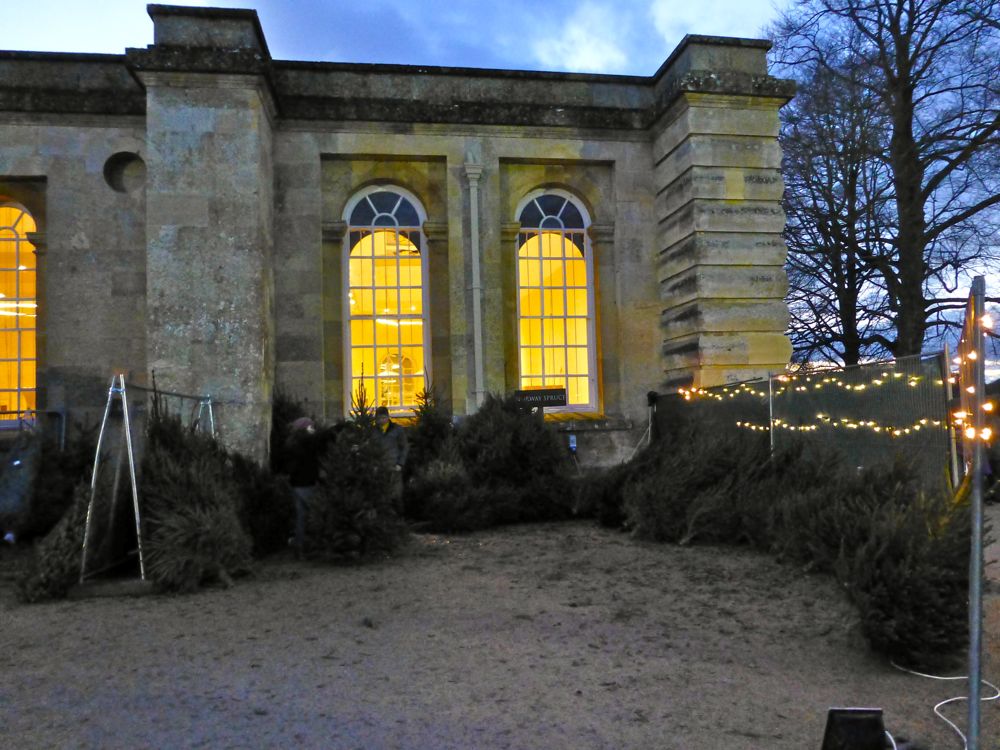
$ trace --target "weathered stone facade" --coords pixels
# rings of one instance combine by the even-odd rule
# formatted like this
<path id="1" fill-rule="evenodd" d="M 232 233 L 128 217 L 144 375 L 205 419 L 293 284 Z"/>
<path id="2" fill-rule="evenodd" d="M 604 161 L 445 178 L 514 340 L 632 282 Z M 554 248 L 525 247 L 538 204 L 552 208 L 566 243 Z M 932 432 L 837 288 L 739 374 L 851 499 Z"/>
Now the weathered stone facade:
<path id="1" fill-rule="evenodd" d="M 263 456 L 274 386 L 307 400 L 315 411 L 336 418 L 345 413 L 345 205 L 360 189 L 377 184 L 396 186 L 419 198 L 422 209 L 432 382 L 456 417 L 474 411 L 483 391 L 508 392 L 518 387 L 517 206 L 530 191 L 555 187 L 576 197 L 589 213 L 596 329 L 598 409 L 562 417 L 561 429 L 578 433 L 583 462 L 611 461 L 627 453 L 646 426 L 646 392 L 687 384 L 708 385 L 751 377 L 784 367 L 787 357 L 782 195 L 777 112 L 793 91 L 790 83 L 767 76 L 764 41 L 689 36 L 651 78 L 400 66 L 273 61 L 254 12 L 150 5 L 155 44 L 117 56 L 0 52 L 0 199 L 27 207 L 38 223 L 39 404 L 74 411 L 100 407 L 109 374 L 124 368 L 140 381 L 153 369 L 162 388 L 217 397 L 224 439 L 238 449 Z"/>

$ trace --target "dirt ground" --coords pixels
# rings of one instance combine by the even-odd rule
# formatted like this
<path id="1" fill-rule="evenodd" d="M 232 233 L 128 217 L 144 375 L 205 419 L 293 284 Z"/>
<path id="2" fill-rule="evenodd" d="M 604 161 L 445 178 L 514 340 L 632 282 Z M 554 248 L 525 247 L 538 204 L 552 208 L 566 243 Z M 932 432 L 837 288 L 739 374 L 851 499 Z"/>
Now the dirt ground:
<path id="1" fill-rule="evenodd" d="M 964 691 L 964 682 L 938 682 L 899 672 L 868 650 L 858 633 L 852 609 L 829 578 L 809 576 L 756 553 L 728 548 L 651 545 L 581 522 L 508 528 L 467 536 L 420 535 L 397 557 L 361 567 L 329 567 L 284 559 L 269 563 L 230 589 L 211 589 L 192 596 L 92 598 L 29 607 L 16 603 L 8 580 L 0 591 L 0 745 L 13 748 L 323 748 L 490 749 L 497 748 L 801 750 L 820 747 L 828 706 L 881 706 L 890 733 L 917 740 L 927 750 L 962 748 L 959 740 L 932 712 L 933 704 Z M 1000 595 L 987 595 L 985 678 L 1000 681 Z M 983 704 L 982 748 L 1000 748 L 1000 704 Z M 947 712 L 963 727 L 967 708 L 961 703 Z"/>

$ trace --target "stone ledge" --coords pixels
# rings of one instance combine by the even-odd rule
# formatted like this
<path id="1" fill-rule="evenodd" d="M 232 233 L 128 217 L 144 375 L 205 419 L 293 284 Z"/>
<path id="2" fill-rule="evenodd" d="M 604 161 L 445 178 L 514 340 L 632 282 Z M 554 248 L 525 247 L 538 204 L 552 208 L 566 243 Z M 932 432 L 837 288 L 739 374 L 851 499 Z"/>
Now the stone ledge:
<path id="1" fill-rule="evenodd" d="M 620 416 L 609 416 L 579 417 L 562 420 L 558 419 L 555 415 L 551 415 L 555 418 L 545 420 L 559 432 L 597 432 L 628 431 L 634 429 L 634 423 L 630 420 Z"/>

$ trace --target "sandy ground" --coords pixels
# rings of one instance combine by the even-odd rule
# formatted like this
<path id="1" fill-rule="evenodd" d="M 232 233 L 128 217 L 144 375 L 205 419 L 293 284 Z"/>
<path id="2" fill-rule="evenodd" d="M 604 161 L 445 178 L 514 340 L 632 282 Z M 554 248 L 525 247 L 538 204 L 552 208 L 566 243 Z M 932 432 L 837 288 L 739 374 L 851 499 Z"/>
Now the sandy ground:
<path id="1" fill-rule="evenodd" d="M 279 559 L 235 586 L 182 597 L 97 598 L 31 606 L 16 604 L 8 582 L 0 592 L 0 746 L 14 748 L 480 748 L 620 748 L 819 750 L 828 706 L 882 706 L 890 732 L 917 740 L 928 750 L 962 747 L 958 739 L 932 714 L 932 704 L 963 691 L 964 683 L 942 683 L 902 673 L 869 652 L 857 632 L 853 612 L 830 578 L 808 576 L 756 553 L 725 548 L 648 545 L 583 522 L 513 528 L 459 537 L 419 535 L 400 556 L 362 567 L 334 568 Z M 987 597 L 986 677 L 1000 682 L 1000 595 Z M 1000 704 L 985 704 L 982 748 L 1000 748 Z M 964 726 L 965 705 L 948 712 Z"/>

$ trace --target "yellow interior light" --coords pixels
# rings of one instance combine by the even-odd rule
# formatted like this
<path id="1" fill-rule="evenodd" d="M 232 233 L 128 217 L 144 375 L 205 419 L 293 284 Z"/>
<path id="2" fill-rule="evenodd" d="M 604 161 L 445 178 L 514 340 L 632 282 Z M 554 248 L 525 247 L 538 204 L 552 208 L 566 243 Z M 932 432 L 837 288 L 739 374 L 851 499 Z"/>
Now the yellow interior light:
<path id="1" fill-rule="evenodd" d="M 975 350 L 970 350 L 967 355 L 970 360 L 976 360 L 977 358 L 977 354 Z"/>
<path id="2" fill-rule="evenodd" d="M 985 441 L 989 441 L 992 437 L 992 430 L 988 427 L 984 427 L 981 432 L 981 438 Z"/>
<path id="3" fill-rule="evenodd" d="M 987 412 L 992 412 L 995 407 L 993 401 L 988 401 L 983 403 L 983 410 Z"/>
<path id="4" fill-rule="evenodd" d="M 975 428 L 970 426 L 965 429 L 965 437 L 971 440 L 976 437 L 976 432 Z"/>

